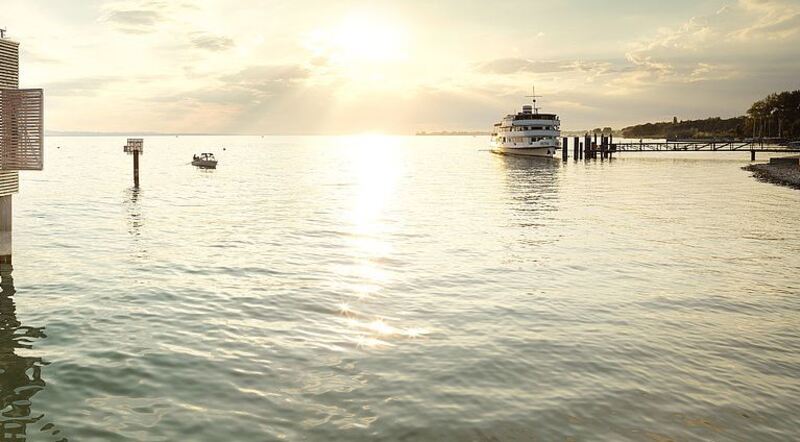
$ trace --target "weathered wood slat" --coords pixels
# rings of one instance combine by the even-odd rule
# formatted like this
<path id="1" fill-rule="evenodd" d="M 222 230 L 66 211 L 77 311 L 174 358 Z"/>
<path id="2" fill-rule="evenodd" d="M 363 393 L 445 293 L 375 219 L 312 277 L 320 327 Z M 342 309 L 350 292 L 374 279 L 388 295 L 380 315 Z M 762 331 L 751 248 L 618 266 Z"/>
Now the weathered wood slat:
<path id="1" fill-rule="evenodd" d="M 0 88 L 18 88 L 19 83 L 18 79 L 19 75 L 19 44 L 10 40 L 0 39 Z"/>
<path id="2" fill-rule="evenodd" d="M 44 139 L 43 118 L 43 89 L 0 89 L 0 170 L 43 170 L 43 143 Z"/>

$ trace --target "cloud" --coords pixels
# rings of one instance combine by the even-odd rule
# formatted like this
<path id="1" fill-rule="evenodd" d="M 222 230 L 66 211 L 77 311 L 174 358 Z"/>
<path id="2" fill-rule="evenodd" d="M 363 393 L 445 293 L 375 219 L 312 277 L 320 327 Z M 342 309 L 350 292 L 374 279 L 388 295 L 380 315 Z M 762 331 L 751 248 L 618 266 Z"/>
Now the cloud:
<path id="1" fill-rule="evenodd" d="M 676 28 L 662 29 L 654 36 L 632 43 L 625 56 L 634 69 L 626 76 L 616 79 L 612 84 L 629 92 L 648 85 L 668 83 L 696 83 L 740 77 L 754 76 L 764 63 L 773 64 L 776 59 L 796 60 L 800 34 L 800 4 L 775 0 L 740 0 L 718 10 L 714 14 L 693 17 Z"/>
<path id="2" fill-rule="evenodd" d="M 235 86 L 260 92 L 271 92 L 278 88 L 282 89 L 288 86 L 293 86 L 309 77 L 310 73 L 305 67 L 295 64 L 289 64 L 285 65 L 270 65 L 250 66 L 234 74 L 221 77 L 222 81 L 229 85 Z"/>
<path id="3" fill-rule="evenodd" d="M 734 7 L 723 8 L 720 12 L 727 12 L 733 14 L 747 15 L 749 25 L 735 31 L 731 34 L 739 39 L 758 38 L 772 40 L 782 40 L 800 34 L 800 5 L 795 1 L 767 0 L 740 0 Z"/>
<path id="4" fill-rule="evenodd" d="M 121 10 L 110 10 L 104 20 L 113 24 L 120 30 L 127 33 L 143 33 L 152 32 L 155 28 L 157 24 L 163 20 L 163 16 L 157 10 L 140 10 L 125 9 Z"/>
<path id="5" fill-rule="evenodd" d="M 78 78 L 48 83 L 43 86 L 46 91 L 46 95 L 55 97 L 62 96 L 70 97 L 71 96 L 87 96 L 96 95 L 98 91 L 107 86 L 120 80 L 112 77 L 104 76 L 94 76 L 90 77 Z"/>
<path id="6" fill-rule="evenodd" d="M 123 0 L 107 4 L 103 8 L 105 13 L 101 21 L 109 23 L 121 32 L 138 34 L 155 32 L 164 24 L 170 22 L 173 17 L 177 17 L 188 11 L 197 10 L 195 5 L 178 1 L 143 0 Z"/>
<path id="7" fill-rule="evenodd" d="M 477 68 L 480 72 L 492 74 L 513 74 L 522 72 L 539 73 L 561 72 L 571 70 L 569 64 L 559 61 L 539 61 L 520 58 L 502 58 L 479 64 Z"/>
<path id="8" fill-rule="evenodd" d="M 503 58 L 476 64 L 476 70 L 483 73 L 506 75 L 521 73 L 547 73 L 570 72 L 581 72 L 604 73 L 615 69 L 610 62 L 604 61 L 560 60 L 533 60 L 522 58 Z"/>
<path id="9" fill-rule="evenodd" d="M 669 65 L 669 59 L 694 61 L 705 58 L 724 57 L 742 58 L 752 53 L 771 54 L 791 48 L 796 49 L 800 32 L 800 4 L 768 0 L 740 0 L 736 3 L 722 8 L 712 15 L 694 17 L 675 29 L 662 29 L 656 36 L 635 42 L 627 55 L 629 59 L 635 62 L 649 61 Z"/>
<path id="10" fill-rule="evenodd" d="M 24 63 L 31 62 L 31 63 L 48 64 L 60 64 L 64 62 L 64 60 L 59 58 L 49 56 L 38 52 L 33 50 L 28 49 L 20 55 L 22 58 Z"/>
<path id="11" fill-rule="evenodd" d="M 740 31 L 737 36 L 741 39 L 752 38 L 763 38 L 771 40 L 783 40 L 796 35 L 800 32 L 800 12 L 790 13 L 759 22 L 750 27 Z"/>
<path id="12" fill-rule="evenodd" d="M 110 12 L 107 17 L 108 21 L 122 25 L 141 26 L 146 27 L 155 25 L 161 19 L 161 15 L 158 12 L 150 10 L 116 10 Z"/>
<path id="13" fill-rule="evenodd" d="M 167 103 L 180 102 L 203 103 L 228 106 L 240 109 L 261 105 L 267 102 L 273 101 L 299 89 L 310 75 L 309 71 L 301 65 L 287 64 L 285 65 L 264 65 L 250 66 L 235 73 L 216 77 L 214 82 L 204 87 L 187 90 L 180 93 L 152 98 L 154 100 Z"/>
<path id="14" fill-rule="evenodd" d="M 202 49 L 214 52 L 218 52 L 225 51 L 234 47 L 235 43 L 233 39 L 223 36 L 218 36 L 205 33 L 197 32 L 190 37 L 193 46 L 196 48 Z"/>

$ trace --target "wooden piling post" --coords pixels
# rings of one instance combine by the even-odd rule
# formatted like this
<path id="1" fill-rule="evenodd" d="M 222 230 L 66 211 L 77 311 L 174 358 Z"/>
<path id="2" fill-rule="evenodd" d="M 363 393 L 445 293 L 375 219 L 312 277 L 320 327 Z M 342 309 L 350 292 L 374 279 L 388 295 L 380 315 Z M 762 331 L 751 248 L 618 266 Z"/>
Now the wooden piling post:
<path id="1" fill-rule="evenodd" d="M 129 138 L 126 145 L 124 147 L 124 152 L 128 153 L 133 155 L 133 171 L 134 187 L 137 188 L 139 187 L 139 157 L 140 153 L 143 153 L 143 139 L 137 138 L 139 139 Z"/>
<path id="2" fill-rule="evenodd" d="M 756 160 L 756 154 L 755 150 L 752 150 L 750 151 L 751 155 L 751 162 Z"/>
<path id="3" fill-rule="evenodd" d="M 562 160 L 567 162 L 568 158 L 568 139 L 567 137 L 563 137 L 562 152 Z"/>
<path id="4" fill-rule="evenodd" d="M 134 150 L 133 155 L 133 169 L 134 187 L 137 188 L 139 187 L 139 152 Z"/>
<path id="5" fill-rule="evenodd" d="M 608 139 L 605 135 L 601 135 L 601 159 L 606 159 L 608 154 Z"/>
<path id="6" fill-rule="evenodd" d="M 579 137 L 574 137 L 573 142 L 574 143 L 573 150 L 573 156 L 574 160 L 578 160 L 580 156 L 580 150 Z"/>
<path id="7" fill-rule="evenodd" d="M 12 195 L 7 195 L 0 197 L 0 265 L 12 266 L 12 223 L 13 219 L 12 200 Z"/>
<path id="8" fill-rule="evenodd" d="M 591 158 L 591 136 L 587 133 L 585 137 L 584 144 L 584 158 L 588 160 L 589 159 Z"/>
<path id="9" fill-rule="evenodd" d="M 601 160 L 605 159 L 605 136 L 601 134 L 600 139 L 599 149 L 600 151 L 600 158 Z"/>

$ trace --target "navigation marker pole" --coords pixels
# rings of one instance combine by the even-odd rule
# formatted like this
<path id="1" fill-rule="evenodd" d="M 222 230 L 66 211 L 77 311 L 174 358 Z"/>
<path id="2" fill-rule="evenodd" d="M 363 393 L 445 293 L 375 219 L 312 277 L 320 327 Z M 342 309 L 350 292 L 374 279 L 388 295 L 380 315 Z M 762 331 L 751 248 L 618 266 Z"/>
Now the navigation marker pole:
<path id="1" fill-rule="evenodd" d="M 142 153 L 143 155 L 143 139 L 139 138 L 128 138 L 127 143 L 124 147 L 124 152 L 133 155 L 133 171 L 134 187 L 138 189 L 139 187 L 139 154 Z"/>

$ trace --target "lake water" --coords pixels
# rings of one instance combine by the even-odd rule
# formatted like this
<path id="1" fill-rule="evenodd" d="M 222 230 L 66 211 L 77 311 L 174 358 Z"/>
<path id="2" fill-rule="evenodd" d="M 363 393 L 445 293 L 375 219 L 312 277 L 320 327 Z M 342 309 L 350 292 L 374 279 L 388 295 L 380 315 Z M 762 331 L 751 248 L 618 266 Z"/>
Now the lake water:
<path id="1" fill-rule="evenodd" d="M 424 441 L 635 440 L 791 440 L 800 432 L 800 191 L 758 182 L 742 169 L 750 154 L 623 154 L 611 161 L 567 162 L 504 157 L 484 151 L 485 137 L 146 137 L 139 192 L 131 189 L 131 158 L 122 152 L 124 137 L 48 138 L 44 171 L 23 173 L 15 205 L 13 284 L 6 275 L 0 305 L 0 384 L 4 438 L 23 433 L 33 441 L 405 440 Z M 204 172 L 188 165 L 193 152 L 216 151 L 220 169 Z"/>

